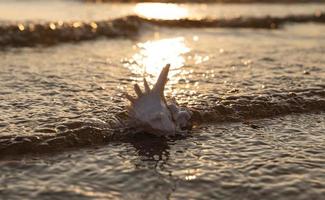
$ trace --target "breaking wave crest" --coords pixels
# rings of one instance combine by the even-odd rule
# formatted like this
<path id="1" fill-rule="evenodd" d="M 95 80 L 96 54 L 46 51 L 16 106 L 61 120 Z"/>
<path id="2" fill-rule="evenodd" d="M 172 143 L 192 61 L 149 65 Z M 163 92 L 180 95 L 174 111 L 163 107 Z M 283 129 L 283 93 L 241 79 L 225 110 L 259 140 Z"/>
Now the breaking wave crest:
<path id="1" fill-rule="evenodd" d="M 188 102 L 187 105 L 193 112 L 193 120 L 194 124 L 198 125 L 202 123 L 235 122 L 246 122 L 252 119 L 272 117 L 294 113 L 321 112 L 325 111 L 325 85 L 321 85 L 317 87 L 305 89 L 299 89 L 288 91 L 271 91 L 249 96 L 250 95 L 229 96 L 225 98 L 221 98 L 210 94 L 208 95 L 201 94 L 199 100 L 194 102 Z M 126 116 L 122 113 L 117 113 L 116 118 L 107 120 L 106 122 L 98 120 L 80 121 L 73 121 L 58 125 L 56 134 L 49 136 L 45 135 L 21 136 L 6 136 L 0 137 L 0 158 L 8 156 L 30 153 L 36 153 L 57 152 L 61 150 L 89 146 L 98 145 L 116 141 L 132 141 L 136 135 L 136 130 L 127 125 L 126 120 Z"/>
<path id="2" fill-rule="evenodd" d="M 264 17 L 241 17 L 229 19 L 211 19 L 207 18 L 199 19 L 189 19 L 189 18 L 174 20 L 149 19 L 133 15 L 111 20 L 91 22 L 51 22 L 37 23 L 33 22 L 15 23 L 8 23 L 4 22 L 0 23 L 0 47 L 6 47 L 10 46 L 19 47 L 41 45 L 50 45 L 67 42 L 75 42 L 95 39 L 99 37 L 115 38 L 116 37 L 134 37 L 145 27 L 142 25 L 149 25 L 167 27 L 194 28 L 204 28 L 208 27 L 215 28 L 250 28 L 273 29 L 278 28 L 287 23 L 303 23 L 310 22 L 325 23 L 325 13 L 319 13 L 309 15 L 294 15 L 282 17 L 272 17 L 268 16 Z"/>

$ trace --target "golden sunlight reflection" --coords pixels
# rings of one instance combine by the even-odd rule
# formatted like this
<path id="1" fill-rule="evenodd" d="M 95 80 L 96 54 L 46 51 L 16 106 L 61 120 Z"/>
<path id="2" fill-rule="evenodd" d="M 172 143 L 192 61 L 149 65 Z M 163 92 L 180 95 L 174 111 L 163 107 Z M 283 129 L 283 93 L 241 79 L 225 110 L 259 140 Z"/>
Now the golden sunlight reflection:
<path id="1" fill-rule="evenodd" d="M 173 172 L 173 175 L 175 176 L 184 177 L 182 178 L 188 181 L 194 180 L 198 178 L 198 177 L 203 175 L 203 172 L 199 169 L 186 169 L 182 170 Z"/>
<path id="2" fill-rule="evenodd" d="M 134 12 L 138 15 L 146 18 L 165 19 L 163 20 L 179 19 L 184 18 L 188 16 L 188 11 L 187 9 L 176 4 L 166 3 L 138 3 L 134 8 Z"/>
<path id="3" fill-rule="evenodd" d="M 153 41 L 148 41 L 144 43 L 138 43 L 136 47 L 140 51 L 133 55 L 132 58 L 125 63 L 126 65 L 133 73 L 138 74 L 148 75 L 148 81 L 152 83 L 155 81 L 162 68 L 168 63 L 171 65 L 171 70 L 169 76 L 170 80 L 176 74 L 180 72 L 180 68 L 185 64 L 184 54 L 190 52 L 190 49 L 185 45 L 183 37 L 178 37 L 174 38 L 164 39 Z"/>
<path id="4" fill-rule="evenodd" d="M 18 28 L 20 31 L 24 31 L 25 29 L 24 25 L 22 24 L 18 24 Z"/>

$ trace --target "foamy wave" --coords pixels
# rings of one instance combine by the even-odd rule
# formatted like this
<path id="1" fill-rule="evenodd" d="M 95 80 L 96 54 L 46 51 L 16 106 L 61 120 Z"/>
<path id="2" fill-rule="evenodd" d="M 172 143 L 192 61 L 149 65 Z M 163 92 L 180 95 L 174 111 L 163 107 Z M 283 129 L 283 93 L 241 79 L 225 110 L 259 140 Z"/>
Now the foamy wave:
<path id="1" fill-rule="evenodd" d="M 121 37 L 131 37 L 137 34 L 139 27 L 139 23 L 126 17 L 108 21 L 102 21 L 87 23 L 77 21 L 75 22 L 54 22 L 38 23 L 30 22 L 11 24 L 2 23 L 0 26 L 0 46 L 4 47 L 9 46 L 19 47 L 23 46 L 50 45 L 66 42 L 75 42 L 95 39 L 99 37 L 106 37 L 110 38 Z"/>

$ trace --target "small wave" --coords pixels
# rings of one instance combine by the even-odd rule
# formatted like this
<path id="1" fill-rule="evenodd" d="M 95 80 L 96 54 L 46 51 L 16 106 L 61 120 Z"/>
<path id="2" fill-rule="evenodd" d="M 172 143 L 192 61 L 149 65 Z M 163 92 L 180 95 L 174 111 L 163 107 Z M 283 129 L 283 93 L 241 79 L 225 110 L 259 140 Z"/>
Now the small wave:
<path id="1" fill-rule="evenodd" d="M 107 123 L 99 120 L 90 120 L 86 121 L 73 121 L 64 123 L 57 126 L 58 133 L 54 135 L 44 135 L 22 136 L 8 136 L 0 137 L 0 157 L 7 157 L 13 155 L 20 155 L 28 153 L 43 153 L 56 152 L 67 149 L 104 144 L 105 143 L 115 141 L 122 141 L 131 136 L 134 131 L 125 125 L 123 125 L 115 119 L 109 119 Z M 116 121 L 113 124 L 112 121 Z"/>
<path id="2" fill-rule="evenodd" d="M 274 117 L 280 115 L 295 113 L 321 112 L 325 111 L 325 85 L 320 85 L 319 87 L 286 91 L 271 91 L 253 95 L 249 95 L 229 96 L 225 98 L 221 98 L 210 94 L 200 94 L 198 100 L 186 102 L 187 106 L 194 112 L 192 119 L 194 124 L 225 122 L 245 122 L 251 119 Z M 61 131 L 54 135 L 24 136 L 10 136 L 0 137 L 0 158 L 15 155 L 19 155 L 29 153 L 38 153 L 57 152 L 66 149 L 76 148 L 103 144 L 114 141 L 132 141 L 138 133 L 135 129 L 128 125 L 125 113 L 120 113 L 113 119 L 109 119 L 105 122 L 99 120 L 77 121 L 73 121 L 63 124 L 59 124 L 57 129 Z"/>
<path id="3" fill-rule="evenodd" d="M 137 33 L 139 29 L 139 25 L 136 20 L 131 20 L 127 17 L 125 18 L 120 18 L 113 20 L 101 21 L 86 23 L 77 21 L 75 22 L 54 22 L 38 23 L 30 22 L 11 24 L 2 23 L 0 26 L 0 46 L 4 47 L 9 46 L 19 47 L 40 45 L 50 45 L 67 42 L 75 42 L 95 39 L 99 37 L 106 37 L 110 38 L 121 37 L 131 37 L 138 34 Z"/>
<path id="4" fill-rule="evenodd" d="M 277 91 L 273 90 L 268 92 L 252 95 L 229 96 L 225 98 L 221 98 L 209 95 L 203 95 L 199 98 L 204 99 L 198 104 L 192 102 L 188 104 L 192 109 L 194 113 L 194 123 L 211 122 L 230 122 L 243 121 L 253 119 L 272 117 L 280 115 L 284 115 L 294 113 L 304 113 L 316 111 L 325 111 L 325 86 L 319 86 L 319 87 L 304 89 L 297 89 L 289 91 Z"/>
<path id="5" fill-rule="evenodd" d="M 312 22 L 325 23 L 325 13 L 319 13 L 321 12 L 311 15 L 295 15 L 283 17 L 272 17 L 268 16 L 264 17 L 241 17 L 230 19 L 211 19 L 207 18 L 201 19 L 189 19 L 189 18 L 174 20 L 170 20 L 150 19 L 132 15 L 125 17 L 112 20 L 100 21 L 87 23 L 83 22 L 54 22 L 38 23 L 30 22 L 9 24 L 3 23 L 0 24 L 0 47 L 6 47 L 10 46 L 19 47 L 41 45 L 50 45 L 67 42 L 75 42 L 95 39 L 99 37 L 115 38 L 116 37 L 126 37 L 128 38 L 137 36 L 140 30 L 147 25 L 167 27 L 192 28 L 248 28 L 271 29 L 275 29 L 280 27 L 286 23 L 301 23 Z"/>

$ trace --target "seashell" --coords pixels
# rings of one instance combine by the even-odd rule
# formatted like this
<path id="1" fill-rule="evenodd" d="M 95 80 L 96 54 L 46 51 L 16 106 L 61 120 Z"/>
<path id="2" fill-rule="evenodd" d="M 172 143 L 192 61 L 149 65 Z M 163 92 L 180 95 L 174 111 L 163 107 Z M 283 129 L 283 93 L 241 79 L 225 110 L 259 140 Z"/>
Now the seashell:
<path id="1" fill-rule="evenodd" d="M 154 85 L 152 89 L 149 86 L 145 78 L 144 79 L 144 93 L 140 88 L 138 84 L 134 84 L 134 89 L 137 97 L 135 98 L 128 94 L 126 94 L 126 98 L 131 102 L 131 104 L 128 110 L 129 116 L 133 124 L 141 131 L 146 132 L 160 136 L 173 136 L 177 134 L 183 134 L 187 133 L 187 130 L 191 128 L 191 121 L 190 121 L 192 113 L 188 109 L 179 107 L 174 99 L 170 104 L 168 104 L 164 95 L 164 89 L 166 84 L 168 80 L 168 75 L 170 66 L 168 63 L 162 70 L 155 85 Z"/>

